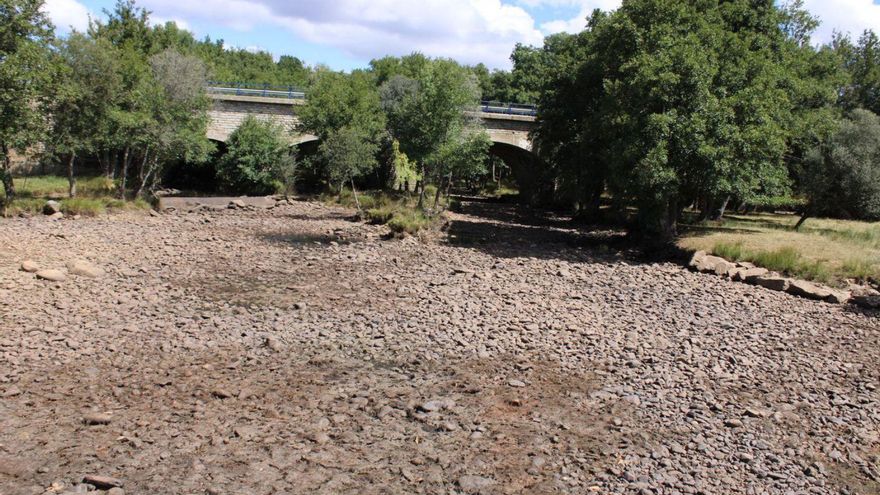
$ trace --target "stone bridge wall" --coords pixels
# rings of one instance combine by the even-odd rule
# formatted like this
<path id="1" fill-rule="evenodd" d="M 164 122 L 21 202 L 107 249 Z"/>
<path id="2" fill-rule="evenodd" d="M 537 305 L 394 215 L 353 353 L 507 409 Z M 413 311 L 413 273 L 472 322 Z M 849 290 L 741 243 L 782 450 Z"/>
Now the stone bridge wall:
<path id="1" fill-rule="evenodd" d="M 295 114 L 297 106 L 304 104 L 302 100 L 225 95 L 214 95 L 214 106 L 209 112 L 210 121 L 207 134 L 210 139 L 225 142 L 233 131 L 238 127 L 248 114 L 253 114 L 259 118 L 272 119 L 291 131 L 291 144 L 297 144 L 315 139 L 314 136 L 293 134 L 298 121 Z M 535 126 L 535 117 L 526 116 L 476 113 L 483 120 L 492 142 L 508 144 L 529 151 L 533 148 L 528 134 Z"/>

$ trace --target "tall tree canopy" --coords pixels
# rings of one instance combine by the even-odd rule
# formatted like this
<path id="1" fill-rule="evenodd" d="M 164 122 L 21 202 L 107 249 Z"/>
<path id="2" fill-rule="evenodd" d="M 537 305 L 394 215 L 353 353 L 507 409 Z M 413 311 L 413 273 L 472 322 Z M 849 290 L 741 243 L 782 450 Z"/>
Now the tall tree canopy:
<path id="1" fill-rule="evenodd" d="M 11 173 L 11 150 L 23 152 L 40 141 L 47 126 L 46 105 L 49 96 L 46 90 L 51 79 L 51 67 L 49 59 L 49 47 L 53 37 L 52 27 L 41 8 L 43 4 L 42 0 L 4 0 L 0 5 L 0 161 L 0 178 L 5 190 L 7 202 L 15 198 L 14 182 Z"/>

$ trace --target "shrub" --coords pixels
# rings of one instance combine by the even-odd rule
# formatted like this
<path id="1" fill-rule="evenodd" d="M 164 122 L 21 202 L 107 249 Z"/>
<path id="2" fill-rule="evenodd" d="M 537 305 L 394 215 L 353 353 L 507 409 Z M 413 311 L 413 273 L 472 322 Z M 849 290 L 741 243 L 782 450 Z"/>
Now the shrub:
<path id="1" fill-rule="evenodd" d="M 826 214 L 871 220 L 880 219 L 880 117 L 867 110 L 854 110 L 849 118 L 843 121 L 838 132 L 824 145 L 809 152 L 806 158 L 802 179 L 803 187 L 809 198 L 808 215 Z"/>
<path id="2" fill-rule="evenodd" d="M 416 210 L 403 210 L 395 213 L 393 217 L 388 222 L 388 226 L 393 233 L 400 234 L 404 233 L 415 234 L 428 227 L 433 223 L 433 219 L 427 216 L 423 213 Z"/>
<path id="3" fill-rule="evenodd" d="M 284 141 L 284 129 L 274 122 L 261 120 L 249 115 L 231 135 L 227 143 L 227 153 L 220 158 L 217 167 L 217 177 L 220 187 L 232 193 L 257 195 L 272 194 L 283 188 L 283 181 L 292 177 L 293 160 Z"/>
<path id="4" fill-rule="evenodd" d="M 61 201 L 61 211 L 66 215 L 96 216 L 106 212 L 106 206 L 105 202 L 99 199 L 85 198 L 72 198 Z"/>

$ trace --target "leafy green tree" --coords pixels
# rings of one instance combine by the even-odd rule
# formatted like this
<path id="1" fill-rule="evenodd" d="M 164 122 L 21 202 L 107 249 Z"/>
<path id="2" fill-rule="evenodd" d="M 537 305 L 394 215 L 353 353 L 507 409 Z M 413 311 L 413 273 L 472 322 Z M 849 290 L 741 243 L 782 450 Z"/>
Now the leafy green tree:
<path id="1" fill-rule="evenodd" d="M 809 58 L 804 57 L 806 68 L 797 66 L 795 54 L 810 49 L 807 34 L 812 27 L 808 17 L 794 15 L 797 9 L 780 10 L 771 0 L 734 0 L 723 2 L 688 2 L 681 0 L 630 0 L 612 13 L 596 13 L 588 20 L 588 29 L 573 41 L 560 37 L 555 40 L 563 50 L 544 49 L 553 62 L 544 83 L 541 122 L 537 137 L 539 152 L 554 159 L 563 177 L 576 184 L 583 175 L 602 177 L 619 202 L 638 206 L 640 231 L 666 239 L 675 234 L 677 218 L 685 205 L 696 202 L 704 211 L 722 210 L 731 197 L 741 198 L 787 187 L 788 176 L 784 157 L 800 123 L 830 105 L 827 81 L 821 74 L 809 74 Z M 791 110 L 802 103 L 812 112 L 799 115 Z M 595 183 L 592 197 L 603 188 Z"/>
<path id="2" fill-rule="evenodd" d="M 423 182 L 420 188 L 419 207 L 424 205 L 424 181 L 431 180 L 439 185 L 453 168 L 445 166 L 445 159 L 450 156 L 448 152 L 455 144 L 466 142 L 463 136 L 473 134 L 472 130 L 479 125 L 467 114 L 476 110 L 480 96 L 480 90 L 475 76 L 466 68 L 451 60 L 439 59 L 427 63 L 415 79 L 400 75 L 390 79 L 380 89 L 383 108 L 388 117 L 389 130 L 393 137 L 398 140 L 404 153 L 418 164 Z M 481 166 L 481 161 L 471 164 L 477 168 Z"/>
<path id="3" fill-rule="evenodd" d="M 239 194 L 250 194 L 255 195 L 270 194 L 278 191 L 294 166 L 294 161 L 285 142 L 285 132 L 282 126 L 271 121 L 260 120 L 250 114 L 229 137 L 227 153 L 222 156 L 217 166 L 217 177 L 220 184 L 225 190 Z"/>
<path id="4" fill-rule="evenodd" d="M 44 93 L 51 76 L 51 66 L 49 58 L 49 48 L 53 38 L 52 27 L 42 10 L 43 0 L 4 0 L 0 5 L 0 161 L 0 180 L 4 186 L 7 204 L 15 198 L 15 190 L 11 167 L 11 150 L 26 152 L 28 148 L 37 144 L 43 136 L 47 125 L 45 108 L 48 96 Z"/>
<path id="5" fill-rule="evenodd" d="M 379 148 L 378 144 L 362 129 L 355 127 L 344 127 L 340 129 L 331 131 L 321 143 L 319 151 L 325 164 L 327 176 L 331 184 L 338 184 L 340 194 L 345 184 L 349 183 L 352 189 L 358 210 L 361 208 L 354 182 L 356 177 L 375 169 L 378 165 L 376 158 Z"/>
<path id="6" fill-rule="evenodd" d="M 208 122 L 207 112 L 210 103 L 205 94 L 206 69 L 202 61 L 196 57 L 183 55 L 172 49 L 168 49 L 149 58 L 154 90 L 149 93 L 151 102 L 151 118 L 144 157 L 138 170 L 138 187 L 136 195 L 141 195 L 145 189 L 159 180 L 164 165 L 175 160 L 196 163 L 207 160 L 212 146 L 205 136 Z"/>
<path id="7" fill-rule="evenodd" d="M 841 102 L 845 109 L 850 110 L 857 108 L 864 108 L 880 115 L 880 38 L 873 30 L 866 30 L 855 45 L 848 37 L 838 35 L 833 44 L 835 52 L 840 56 L 844 68 L 850 78 L 849 83 L 843 87 Z"/>
<path id="8" fill-rule="evenodd" d="M 802 184 L 808 198 L 808 204 L 796 228 L 800 227 L 809 216 L 825 214 L 868 220 L 880 220 L 880 116 L 863 109 L 857 109 L 841 122 L 839 130 L 821 146 L 814 148 L 806 157 Z"/>
<path id="9" fill-rule="evenodd" d="M 112 104 L 122 86 L 117 63 L 117 52 L 105 39 L 93 40 L 80 33 L 74 33 L 61 43 L 56 52 L 56 74 L 49 111 L 52 116 L 52 124 L 47 144 L 53 153 L 66 158 L 69 184 L 69 197 L 76 197 L 75 163 L 77 156 L 95 152 L 99 145 L 102 125 L 110 119 Z"/>
<path id="10" fill-rule="evenodd" d="M 321 68 L 313 77 L 309 90 L 309 97 L 305 106 L 298 111 L 301 130 L 315 134 L 322 140 L 326 139 L 330 134 L 344 128 L 357 129 L 372 140 L 377 140 L 384 129 L 385 120 L 380 108 L 378 95 L 373 74 L 362 71 L 354 71 L 350 75 Z"/>

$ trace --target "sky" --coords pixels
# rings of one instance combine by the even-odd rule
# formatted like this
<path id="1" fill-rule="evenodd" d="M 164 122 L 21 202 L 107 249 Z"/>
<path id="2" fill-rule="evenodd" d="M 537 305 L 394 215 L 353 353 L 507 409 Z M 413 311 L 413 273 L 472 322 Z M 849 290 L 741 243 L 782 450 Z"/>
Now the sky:
<path id="1" fill-rule="evenodd" d="M 449 57 L 466 64 L 484 63 L 491 68 L 510 69 L 509 55 L 516 43 L 540 45 L 544 36 L 559 32 L 579 32 L 583 27 L 587 16 L 596 8 L 608 10 L 618 7 L 621 0 L 199 0 L 139 0 L 138 4 L 151 11 L 154 24 L 172 21 L 193 32 L 199 38 L 223 39 L 228 46 L 297 56 L 311 65 L 322 63 L 340 71 L 366 66 L 370 60 L 387 55 L 403 55 L 418 51 L 433 57 Z M 835 30 L 857 35 L 866 29 L 880 30 L 880 0 L 805 0 L 806 7 L 823 21 L 814 37 L 815 42 L 828 42 Z M 60 33 L 69 32 L 71 28 L 84 30 L 90 17 L 101 18 L 103 9 L 112 9 L 115 0 L 46 0 L 45 9 Z"/>

